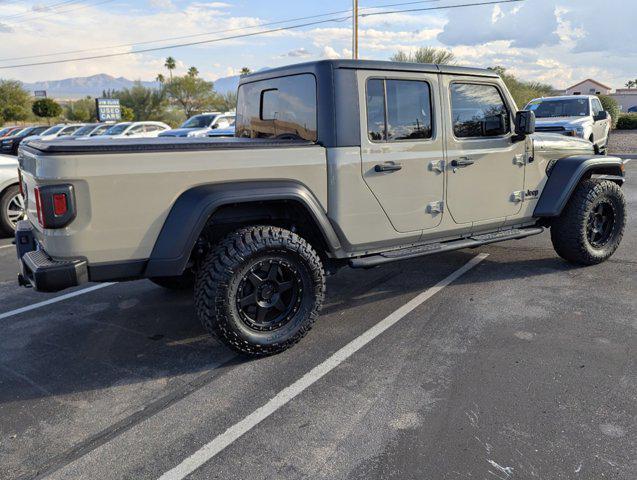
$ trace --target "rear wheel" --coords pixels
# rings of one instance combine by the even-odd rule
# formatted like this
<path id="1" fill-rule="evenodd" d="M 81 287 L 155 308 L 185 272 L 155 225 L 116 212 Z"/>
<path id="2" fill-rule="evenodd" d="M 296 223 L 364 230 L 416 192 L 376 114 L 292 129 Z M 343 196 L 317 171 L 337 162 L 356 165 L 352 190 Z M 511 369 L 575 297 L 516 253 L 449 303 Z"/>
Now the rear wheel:
<path id="1" fill-rule="evenodd" d="M 564 259 L 572 263 L 583 265 L 591 265 L 600 263 L 612 256 L 619 246 L 622 239 L 626 221 L 626 202 L 623 192 L 616 183 L 606 180 L 587 179 L 579 184 L 568 203 L 561 216 L 554 221 L 551 227 L 551 239 L 556 252 Z"/>
<path id="2" fill-rule="evenodd" d="M 322 263 L 318 255 L 308 242 L 291 231 L 271 226 L 255 226 L 241 229 L 229 235 L 207 255 L 198 272 L 195 287 L 195 302 L 197 314 L 206 329 L 237 351 L 253 356 L 272 355 L 287 349 L 300 340 L 312 328 L 323 302 L 325 290 L 325 275 Z"/>
<path id="3" fill-rule="evenodd" d="M 0 199 L 0 230 L 9 235 L 13 235 L 18 221 L 25 219 L 25 206 L 23 198 L 19 191 L 18 185 L 14 185 L 5 190 Z"/>

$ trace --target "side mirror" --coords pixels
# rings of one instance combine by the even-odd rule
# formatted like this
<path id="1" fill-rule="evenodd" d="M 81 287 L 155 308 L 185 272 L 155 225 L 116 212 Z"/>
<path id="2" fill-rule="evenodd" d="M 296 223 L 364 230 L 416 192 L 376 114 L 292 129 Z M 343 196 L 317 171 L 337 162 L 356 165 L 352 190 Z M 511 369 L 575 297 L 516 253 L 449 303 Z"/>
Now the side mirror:
<path id="1" fill-rule="evenodd" d="M 529 110 L 524 110 L 516 112 L 515 123 L 515 133 L 518 137 L 522 138 L 535 132 L 535 126 L 536 120 L 534 112 Z"/>
<path id="2" fill-rule="evenodd" d="M 600 111 L 594 118 L 594 120 L 597 121 L 608 120 L 610 117 L 610 113 L 607 111 Z"/>

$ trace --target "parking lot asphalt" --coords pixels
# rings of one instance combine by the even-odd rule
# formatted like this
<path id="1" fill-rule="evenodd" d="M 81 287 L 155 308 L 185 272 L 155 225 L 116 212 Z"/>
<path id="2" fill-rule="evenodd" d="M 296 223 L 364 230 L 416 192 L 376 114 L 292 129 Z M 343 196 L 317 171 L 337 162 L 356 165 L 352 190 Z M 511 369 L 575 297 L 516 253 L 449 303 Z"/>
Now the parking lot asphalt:
<path id="1" fill-rule="evenodd" d="M 637 162 L 628 166 L 629 223 L 621 248 L 611 260 L 596 267 L 580 268 L 563 263 L 553 252 L 548 235 L 394 264 L 367 271 L 343 270 L 329 279 L 327 303 L 313 331 L 297 346 L 278 356 L 253 361 L 237 355 L 206 335 L 195 318 L 190 296 L 165 291 L 147 282 L 116 284 L 17 314 L 15 310 L 63 295 L 45 295 L 17 288 L 15 254 L 8 239 L 0 239 L 0 478 L 115 479 L 189 478 L 194 479 L 468 479 L 637 479 L 637 281 Z M 429 290 L 480 254 L 489 256 L 444 288 Z M 387 318 L 395 323 L 375 337 L 368 333 Z M 423 301 L 407 312 L 403 306 L 425 292 Z M 368 342 L 351 351 L 350 344 L 363 338 Z M 284 390 L 303 383 L 303 390 Z M 321 377 L 314 374 L 326 365 Z"/>

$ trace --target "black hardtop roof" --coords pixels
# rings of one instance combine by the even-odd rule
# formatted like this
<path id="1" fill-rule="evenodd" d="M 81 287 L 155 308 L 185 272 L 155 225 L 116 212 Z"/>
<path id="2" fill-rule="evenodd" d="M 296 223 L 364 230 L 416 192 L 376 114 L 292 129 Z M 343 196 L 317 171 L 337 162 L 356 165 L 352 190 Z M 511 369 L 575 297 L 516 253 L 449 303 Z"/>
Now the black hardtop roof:
<path id="1" fill-rule="evenodd" d="M 432 73 L 442 73 L 454 75 L 464 75 L 484 77 L 497 78 L 498 74 L 492 70 L 479 68 L 464 67 L 448 65 L 427 64 L 369 60 L 341 60 L 324 60 L 300 63 L 257 72 L 246 76 L 241 79 L 241 83 L 245 83 L 282 76 L 321 71 L 327 68 L 332 69 L 375 70 Z"/>

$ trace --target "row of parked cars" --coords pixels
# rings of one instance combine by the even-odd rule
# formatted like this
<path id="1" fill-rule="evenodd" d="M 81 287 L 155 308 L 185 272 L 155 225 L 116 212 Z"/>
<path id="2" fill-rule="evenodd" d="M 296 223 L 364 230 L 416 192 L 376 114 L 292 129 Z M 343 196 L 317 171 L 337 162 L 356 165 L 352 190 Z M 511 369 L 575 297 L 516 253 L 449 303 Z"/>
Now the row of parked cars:
<path id="1" fill-rule="evenodd" d="M 60 138 L 79 141 L 92 138 L 134 138 L 179 137 L 197 138 L 212 137 L 233 137 L 235 132 L 234 126 L 236 114 L 232 112 L 226 113 L 212 112 L 195 115 L 182 124 L 180 128 L 174 129 L 162 122 L 147 121 L 135 122 L 72 124 L 60 124 L 52 126 L 36 125 L 23 127 L 11 126 L 0 128 L 0 231 L 11 236 L 18 221 L 24 218 L 24 203 L 18 189 L 17 160 L 18 148 L 24 140 L 35 140 L 48 141 Z"/>

